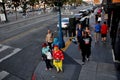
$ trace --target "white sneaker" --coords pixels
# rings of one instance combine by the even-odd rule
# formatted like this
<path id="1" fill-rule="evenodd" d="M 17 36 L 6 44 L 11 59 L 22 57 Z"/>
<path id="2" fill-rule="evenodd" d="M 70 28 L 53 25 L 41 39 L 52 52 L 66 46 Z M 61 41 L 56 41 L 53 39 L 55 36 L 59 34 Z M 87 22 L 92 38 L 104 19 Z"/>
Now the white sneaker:
<path id="1" fill-rule="evenodd" d="M 86 62 L 82 62 L 82 65 L 86 64 L 84 63 Z"/>
<path id="2" fill-rule="evenodd" d="M 87 61 L 89 61 L 89 58 L 86 58 Z"/>

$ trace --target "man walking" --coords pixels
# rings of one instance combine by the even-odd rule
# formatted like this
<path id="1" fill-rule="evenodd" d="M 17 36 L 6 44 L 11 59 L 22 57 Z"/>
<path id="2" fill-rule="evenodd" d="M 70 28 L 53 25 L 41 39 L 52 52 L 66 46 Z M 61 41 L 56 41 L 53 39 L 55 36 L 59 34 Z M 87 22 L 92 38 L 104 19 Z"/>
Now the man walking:
<path id="1" fill-rule="evenodd" d="M 107 22 L 104 22 L 101 27 L 101 33 L 102 41 L 105 42 L 106 42 L 107 33 L 108 31 L 108 27 L 106 23 Z"/>

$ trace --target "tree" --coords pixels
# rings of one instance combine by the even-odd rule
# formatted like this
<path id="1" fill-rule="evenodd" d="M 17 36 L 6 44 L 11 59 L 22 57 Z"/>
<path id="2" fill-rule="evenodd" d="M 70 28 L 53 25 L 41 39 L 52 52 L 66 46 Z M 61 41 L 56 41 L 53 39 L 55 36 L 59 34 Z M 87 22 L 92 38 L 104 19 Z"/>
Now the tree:
<path id="1" fill-rule="evenodd" d="M 34 11 L 34 9 L 35 3 L 39 3 L 39 0 L 29 0 L 28 4 L 29 3 L 32 7 L 33 12 Z M 33 13 L 33 14 L 34 14 L 35 13 Z"/>
<path id="2" fill-rule="evenodd" d="M 19 5 L 19 0 L 17 1 L 18 0 L 13 0 L 13 4 L 15 8 L 16 19 L 17 21 L 17 8 Z"/>

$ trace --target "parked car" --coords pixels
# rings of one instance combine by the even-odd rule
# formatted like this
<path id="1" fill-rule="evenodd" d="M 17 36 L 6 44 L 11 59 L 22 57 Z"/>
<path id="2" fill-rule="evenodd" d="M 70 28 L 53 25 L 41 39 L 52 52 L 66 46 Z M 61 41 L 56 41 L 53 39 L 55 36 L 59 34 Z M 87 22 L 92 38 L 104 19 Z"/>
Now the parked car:
<path id="1" fill-rule="evenodd" d="M 79 19 L 81 19 L 83 17 L 83 13 L 77 13 L 79 14 L 74 14 L 74 18 Z"/>
<path id="2" fill-rule="evenodd" d="M 62 18 L 61 21 L 61 28 L 67 28 L 69 24 L 69 18 Z M 58 21 L 57 27 L 59 28 L 59 23 Z"/>

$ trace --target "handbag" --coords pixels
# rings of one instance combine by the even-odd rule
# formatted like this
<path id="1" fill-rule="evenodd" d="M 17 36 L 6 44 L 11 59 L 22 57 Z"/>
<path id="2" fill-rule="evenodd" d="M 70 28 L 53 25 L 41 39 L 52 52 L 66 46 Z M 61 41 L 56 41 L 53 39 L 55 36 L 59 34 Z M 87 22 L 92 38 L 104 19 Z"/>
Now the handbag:
<path id="1" fill-rule="evenodd" d="M 52 58 L 53 60 L 51 53 L 52 52 L 48 52 L 46 53 L 47 59 L 51 60 Z"/>

